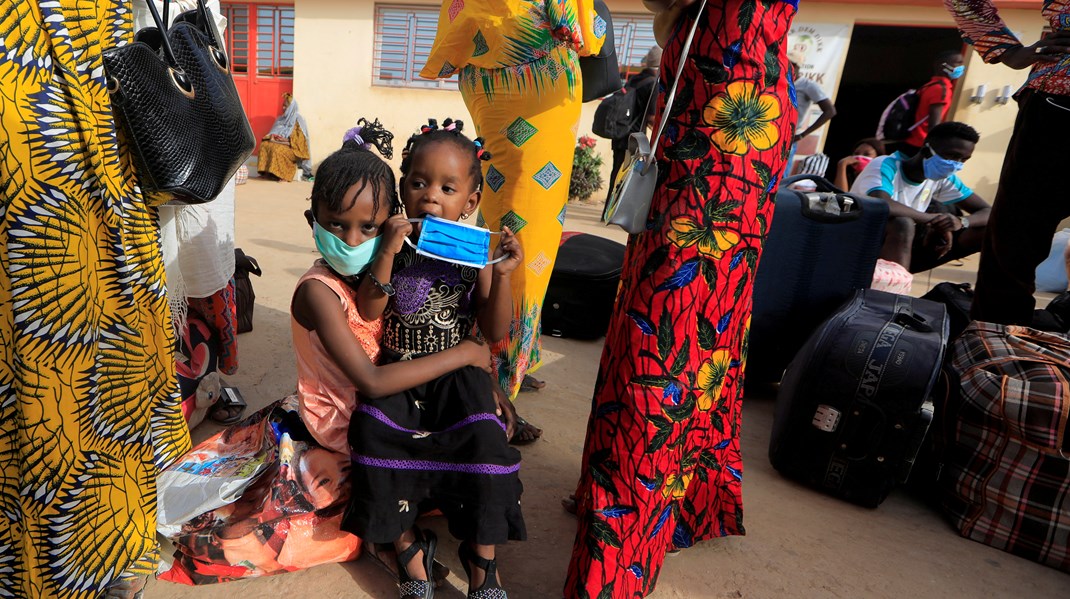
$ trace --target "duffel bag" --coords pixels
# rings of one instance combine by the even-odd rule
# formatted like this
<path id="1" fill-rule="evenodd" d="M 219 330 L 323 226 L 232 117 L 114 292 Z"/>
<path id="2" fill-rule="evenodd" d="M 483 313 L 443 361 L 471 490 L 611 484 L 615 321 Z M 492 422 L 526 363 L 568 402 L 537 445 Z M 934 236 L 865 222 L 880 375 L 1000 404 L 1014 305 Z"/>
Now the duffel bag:
<path id="1" fill-rule="evenodd" d="M 952 524 L 966 537 L 1070 573 L 1070 434 L 1066 431 L 1070 409 L 1070 338 L 1023 327 L 973 322 L 952 345 L 947 369 L 954 379 L 944 411 L 937 416 L 936 445 L 943 462 L 939 481 L 943 507 Z"/>

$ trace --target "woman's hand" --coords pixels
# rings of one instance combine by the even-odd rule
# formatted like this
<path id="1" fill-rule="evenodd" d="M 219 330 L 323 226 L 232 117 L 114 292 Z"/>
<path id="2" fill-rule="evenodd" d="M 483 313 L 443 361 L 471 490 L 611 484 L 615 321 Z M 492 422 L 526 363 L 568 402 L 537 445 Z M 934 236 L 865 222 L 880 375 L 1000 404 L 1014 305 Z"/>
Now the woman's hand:
<path id="1" fill-rule="evenodd" d="M 1070 30 L 1052 33 L 1030 46 L 1020 46 L 1006 50 L 1000 57 L 1000 62 L 1014 69 L 1022 69 L 1027 68 L 1038 62 L 1057 62 L 1064 59 L 1070 51 Z"/>
<path id="2" fill-rule="evenodd" d="M 479 368 L 488 373 L 492 373 L 492 365 L 490 347 L 485 342 L 474 336 L 467 336 L 459 345 L 465 352 L 468 364 Z"/>
<path id="3" fill-rule="evenodd" d="M 503 227 L 500 242 L 493 255 L 494 259 L 508 255 L 507 258 L 493 265 L 493 271 L 496 276 L 503 276 L 509 274 L 519 266 L 523 260 L 523 252 L 520 244 L 515 235 L 509 227 Z"/>

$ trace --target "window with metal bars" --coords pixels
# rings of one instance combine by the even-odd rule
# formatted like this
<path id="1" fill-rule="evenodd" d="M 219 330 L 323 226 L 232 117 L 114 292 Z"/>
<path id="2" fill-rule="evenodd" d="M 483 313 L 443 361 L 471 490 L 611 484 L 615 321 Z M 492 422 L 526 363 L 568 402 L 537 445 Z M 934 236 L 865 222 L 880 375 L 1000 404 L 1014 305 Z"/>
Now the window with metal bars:
<path id="1" fill-rule="evenodd" d="M 249 74 L 250 63 L 255 64 L 255 74 L 260 77 L 289 78 L 293 76 L 294 47 L 294 6 L 250 3 L 222 3 L 221 7 L 228 24 L 225 35 L 228 53 L 231 60 L 233 74 Z"/>
<path id="2" fill-rule="evenodd" d="M 395 86 L 443 89 L 457 89 L 456 77 L 432 81 L 419 78 L 419 74 L 426 62 L 436 35 L 439 10 L 433 7 L 390 5 L 376 5 L 373 78 L 376 84 Z M 641 15 L 613 15 L 615 42 L 620 68 L 629 75 L 642 70 L 642 59 L 656 43 L 653 30 L 653 17 Z"/>
<path id="3" fill-rule="evenodd" d="M 636 73 L 642 70 L 642 60 L 649 50 L 657 44 L 653 29 L 653 16 L 639 15 L 614 15 L 612 17 L 613 22 L 614 38 L 620 69 L 628 75 Z"/>
<path id="4" fill-rule="evenodd" d="M 249 54 L 249 29 L 250 25 L 249 6 L 244 4 L 233 4 L 223 3 L 221 7 L 222 13 L 227 21 L 227 27 L 225 32 L 226 50 L 230 60 L 232 72 L 236 74 L 244 74 L 248 72 Z"/>
<path id="5" fill-rule="evenodd" d="M 377 5 L 375 12 L 375 30 L 373 64 L 373 82 L 381 85 L 438 89 L 458 89 L 456 76 L 443 80 L 428 80 L 420 78 L 419 74 L 428 59 L 436 34 L 439 11 L 436 7 Z"/>

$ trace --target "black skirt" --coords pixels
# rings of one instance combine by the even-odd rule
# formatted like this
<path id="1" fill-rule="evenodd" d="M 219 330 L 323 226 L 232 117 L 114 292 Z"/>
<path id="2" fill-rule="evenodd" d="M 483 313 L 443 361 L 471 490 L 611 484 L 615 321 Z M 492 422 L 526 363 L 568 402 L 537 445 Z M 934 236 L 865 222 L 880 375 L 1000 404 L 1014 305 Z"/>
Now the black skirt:
<path id="1" fill-rule="evenodd" d="M 352 494 L 341 527 L 368 542 L 390 543 L 413 526 L 418 513 L 439 508 L 447 518 L 452 536 L 488 546 L 527 538 L 519 501 L 522 489 L 518 474 L 521 454 L 510 445 L 497 414 L 489 375 L 472 366 L 456 370 L 431 382 L 388 397 L 361 401 L 351 420 L 348 437 L 352 453 Z"/>

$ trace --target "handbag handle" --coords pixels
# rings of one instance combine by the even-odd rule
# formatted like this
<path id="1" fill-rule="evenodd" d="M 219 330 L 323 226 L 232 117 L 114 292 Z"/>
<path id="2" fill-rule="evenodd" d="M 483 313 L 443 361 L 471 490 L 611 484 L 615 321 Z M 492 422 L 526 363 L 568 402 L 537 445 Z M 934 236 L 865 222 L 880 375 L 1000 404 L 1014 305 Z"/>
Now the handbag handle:
<path id="1" fill-rule="evenodd" d="M 181 90 L 185 94 L 191 98 L 194 93 L 193 87 L 184 71 L 178 63 L 167 35 L 169 19 L 170 0 L 163 0 L 163 15 L 161 16 L 155 4 L 155 0 L 146 0 L 147 7 L 160 34 L 161 45 L 174 82 Z M 227 71 L 229 67 L 229 60 L 221 48 L 218 32 L 211 14 L 203 0 L 197 0 L 197 12 L 199 17 L 203 22 L 204 33 L 208 36 L 212 57 L 220 69 Z"/>
<path id="2" fill-rule="evenodd" d="M 184 76 L 184 72 L 179 65 L 166 34 L 168 30 L 166 17 L 168 16 L 170 0 L 164 0 L 164 15 L 163 19 L 155 5 L 155 0 L 146 0 L 147 7 L 160 34 L 161 44 L 169 67 Z"/>
<path id="3" fill-rule="evenodd" d="M 669 117 L 669 111 L 671 111 L 677 88 L 681 78 L 691 45 L 703 12 L 706 5 L 706 0 L 702 0 L 693 23 L 684 44 L 676 71 L 675 78 L 669 92 L 666 102 L 666 111 L 661 120 L 656 134 L 653 140 L 650 154 L 652 158 L 644 168 L 642 174 L 645 175 L 651 165 L 655 162 L 653 158 L 656 154 L 656 151 Z M 650 96 L 653 100 L 654 93 Z"/>

